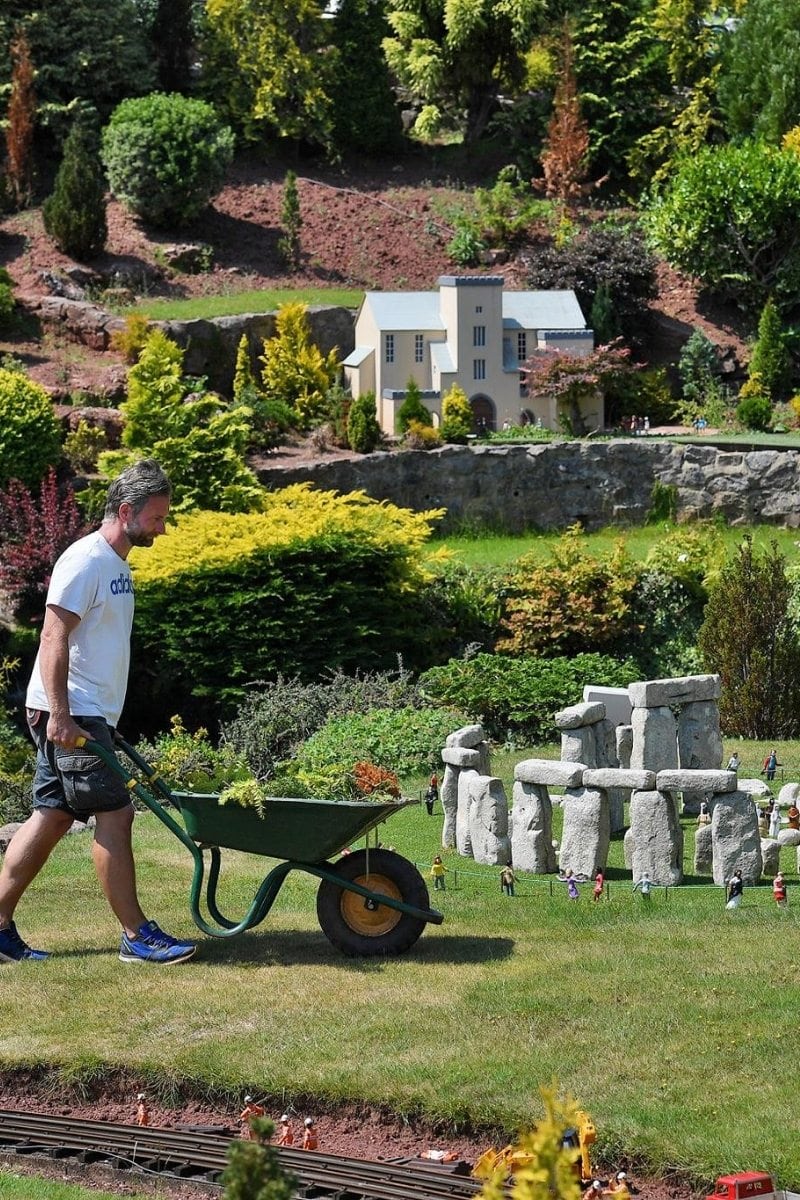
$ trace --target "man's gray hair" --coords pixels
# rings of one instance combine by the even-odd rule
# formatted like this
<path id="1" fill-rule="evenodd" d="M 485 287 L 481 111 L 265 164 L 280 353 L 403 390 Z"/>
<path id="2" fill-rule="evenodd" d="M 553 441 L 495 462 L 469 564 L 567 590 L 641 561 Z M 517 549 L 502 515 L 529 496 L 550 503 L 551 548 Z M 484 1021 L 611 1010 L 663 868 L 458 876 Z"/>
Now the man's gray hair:
<path id="1" fill-rule="evenodd" d="M 132 505 L 134 515 L 138 515 L 150 498 L 157 496 L 171 497 L 172 489 L 169 478 L 155 459 L 141 459 L 126 469 L 110 484 L 107 494 L 104 516 L 104 520 L 112 520 L 116 518 L 123 503 Z"/>

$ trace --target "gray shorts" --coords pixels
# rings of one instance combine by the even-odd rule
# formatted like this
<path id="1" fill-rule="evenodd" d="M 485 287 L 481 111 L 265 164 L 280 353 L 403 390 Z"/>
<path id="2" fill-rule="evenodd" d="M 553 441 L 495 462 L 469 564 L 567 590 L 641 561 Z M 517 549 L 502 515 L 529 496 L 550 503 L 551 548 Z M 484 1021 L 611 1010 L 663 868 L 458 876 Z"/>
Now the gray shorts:
<path id="1" fill-rule="evenodd" d="M 47 712 L 28 709 L 26 713 L 30 734 L 37 747 L 37 756 L 33 787 L 33 807 L 55 809 L 67 812 L 76 820 L 85 821 L 94 813 L 120 810 L 131 804 L 131 796 L 123 778 L 98 757 L 81 748 L 63 748 L 47 740 L 46 732 L 49 716 Z M 89 732 L 94 740 L 113 751 L 112 730 L 104 719 L 94 716 L 74 716 L 76 723 Z"/>

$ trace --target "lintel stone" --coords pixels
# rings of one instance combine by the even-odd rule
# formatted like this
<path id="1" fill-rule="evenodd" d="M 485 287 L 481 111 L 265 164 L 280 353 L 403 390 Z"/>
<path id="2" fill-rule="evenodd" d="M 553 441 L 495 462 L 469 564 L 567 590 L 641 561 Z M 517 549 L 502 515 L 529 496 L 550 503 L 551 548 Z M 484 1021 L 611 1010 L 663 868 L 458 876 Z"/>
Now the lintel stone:
<path id="1" fill-rule="evenodd" d="M 480 763 L 480 754 L 478 750 L 457 746 L 452 747 L 445 747 L 441 752 L 442 761 L 446 764 L 456 767 L 470 769 L 477 769 Z"/>
<path id="2" fill-rule="evenodd" d="M 525 783 L 561 787 L 580 787 L 587 766 L 581 763 L 563 762 L 552 760 L 528 759 L 517 763 L 514 772 L 514 778 Z"/>
<path id="3" fill-rule="evenodd" d="M 624 788 L 636 790 L 654 790 L 656 785 L 656 773 L 652 771 L 608 768 L 590 769 L 584 771 L 583 780 L 583 786 L 597 788 Z"/>
<path id="4" fill-rule="evenodd" d="M 656 779 L 657 790 L 661 792 L 684 791 L 720 793 L 730 793 L 737 790 L 737 775 L 736 771 L 718 770 L 705 770 L 681 768 L 658 771 Z"/>
<path id="5" fill-rule="evenodd" d="M 666 706 L 719 699 L 721 694 L 721 680 L 718 674 L 709 674 L 675 678 L 633 682 L 628 689 L 633 708 L 644 708 Z"/>
<path id="6" fill-rule="evenodd" d="M 567 707 L 554 715 L 555 724 L 557 729 L 575 729 L 604 720 L 606 715 L 606 706 L 601 702 L 586 702 Z"/>

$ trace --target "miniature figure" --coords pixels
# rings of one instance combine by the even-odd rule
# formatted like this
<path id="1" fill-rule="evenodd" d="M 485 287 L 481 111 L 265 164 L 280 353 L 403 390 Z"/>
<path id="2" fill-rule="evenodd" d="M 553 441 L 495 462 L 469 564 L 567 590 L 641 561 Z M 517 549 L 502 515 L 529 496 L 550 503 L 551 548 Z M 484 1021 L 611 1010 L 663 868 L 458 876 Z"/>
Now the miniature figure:
<path id="1" fill-rule="evenodd" d="M 730 910 L 738 909 L 741 905 L 743 889 L 743 883 L 741 871 L 736 869 L 728 885 L 726 908 Z"/>
<path id="2" fill-rule="evenodd" d="M 781 825 L 780 805 L 775 801 L 772 808 L 769 821 L 769 837 L 773 839 L 777 839 Z"/>
<path id="3" fill-rule="evenodd" d="M 800 810 L 794 802 L 793 802 L 787 811 L 788 825 L 789 829 L 800 829 Z"/>
<path id="4" fill-rule="evenodd" d="M 703 799 L 700 803 L 699 813 L 697 820 L 697 825 L 706 825 L 711 823 L 711 817 L 707 800 Z"/>
<path id="5" fill-rule="evenodd" d="M 262 1106 L 254 1102 L 251 1095 L 245 1095 L 244 1100 L 245 1106 L 240 1115 L 241 1129 L 240 1137 L 244 1140 L 255 1140 L 250 1122 L 251 1118 L 264 1116 L 265 1110 Z"/>
<path id="6" fill-rule="evenodd" d="M 562 879 L 561 881 L 565 882 L 567 887 L 567 895 L 569 899 L 574 901 L 579 900 L 579 889 L 573 872 L 570 868 Z"/>
<path id="7" fill-rule="evenodd" d="M 618 1171 L 615 1176 L 614 1179 L 606 1190 L 604 1194 L 617 1196 L 620 1200 L 630 1200 L 630 1191 L 627 1182 L 627 1175 L 625 1171 Z"/>
<path id="8" fill-rule="evenodd" d="M 281 1146 L 291 1146 L 295 1143 L 289 1114 L 283 1113 L 280 1118 L 276 1145 Z"/>
<path id="9" fill-rule="evenodd" d="M 727 770 L 732 771 L 736 771 L 738 772 L 740 764 L 740 757 L 737 750 L 730 757 L 727 764 Z"/>
<path id="10" fill-rule="evenodd" d="M 593 898 L 595 902 L 599 901 L 602 897 L 604 889 L 604 876 L 602 868 L 599 868 L 596 875 L 593 893 Z"/>
<path id="11" fill-rule="evenodd" d="M 507 865 L 502 868 L 500 875 L 501 892 L 506 895 L 513 897 L 515 893 L 514 889 L 515 881 L 514 871 L 510 865 Z"/>
<path id="12" fill-rule="evenodd" d="M 430 777 L 428 788 L 426 792 L 424 801 L 428 815 L 433 815 L 434 806 L 438 798 L 438 776 L 434 771 Z"/>
<path id="13" fill-rule="evenodd" d="M 150 1118 L 149 1107 L 146 1100 L 146 1095 L 143 1091 L 137 1094 L 137 1104 L 135 1122 L 138 1126 L 148 1126 L 150 1123 Z"/>
<path id="14" fill-rule="evenodd" d="M 445 873 L 449 870 L 443 863 L 440 855 L 436 855 L 433 861 L 430 873 L 434 882 L 434 890 L 446 890 Z"/>
<path id="15" fill-rule="evenodd" d="M 302 1146 L 303 1150 L 317 1150 L 318 1146 L 318 1141 L 316 1128 L 312 1118 L 306 1117 L 304 1120 L 304 1132 Z"/>
<path id="16" fill-rule="evenodd" d="M 773 898 L 780 909 L 786 910 L 788 904 L 787 897 L 787 886 L 784 878 L 780 870 L 776 875 L 773 881 Z"/>
<path id="17" fill-rule="evenodd" d="M 643 872 L 642 876 L 637 882 L 633 884 L 632 892 L 640 891 L 642 897 L 649 902 L 653 885 L 647 872 Z"/>
<path id="18" fill-rule="evenodd" d="M 766 757 L 763 764 L 761 773 L 766 775 L 767 781 L 773 781 L 778 767 L 783 765 L 778 762 L 776 749 L 773 748 Z"/>
<path id="19" fill-rule="evenodd" d="M 603 1189 L 600 1180 L 595 1179 L 585 1190 L 582 1195 L 582 1200 L 598 1200 L 598 1198 L 601 1194 Z"/>

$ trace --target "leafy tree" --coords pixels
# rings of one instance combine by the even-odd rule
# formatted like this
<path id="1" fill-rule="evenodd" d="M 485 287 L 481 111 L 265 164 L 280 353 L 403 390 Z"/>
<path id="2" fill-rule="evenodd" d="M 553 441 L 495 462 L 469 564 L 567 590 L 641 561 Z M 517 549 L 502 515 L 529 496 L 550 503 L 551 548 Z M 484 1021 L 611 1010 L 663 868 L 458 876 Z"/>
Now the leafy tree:
<path id="1" fill-rule="evenodd" d="M 644 370 L 643 365 L 631 363 L 630 350 L 617 343 L 597 347 L 589 356 L 578 356 L 556 351 L 535 351 L 524 365 L 528 395 L 532 398 L 556 397 L 564 417 L 575 435 L 581 434 L 583 423 L 580 411 L 580 401 L 598 390 L 604 392 L 622 380 Z"/>
<path id="2" fill-rule="evenodd" d="M 721 675 L 720 716 L 723 732 L 740 737 L 767 739 L 796 736 L 800 727 L 800 644 L 790 616 L 791 585 L 786 572 L 786 561 L 774 541 L 760 553 L 754 549 L 750 536 L 745 536 L 736 553 L 722 569 L 717 583 L 712 586 L 698 645 L 705 669 Z"/>
<path id="3" fill-rule="evenodd" d="M 748 308 L 760 308 L 771 293 L 779 307 L 795 303 L 800 287 L 800 243 L 794 234 L 800 220 L 800 156 L 789 150 L 778 150 L 758 142 L 746 142 L 739 146 L 707 147 L 684 159 L 664 186 L 654 189 L 645 210 L 645 219 L 657 250 L 674 266 L 699 278 L 706 286 Z"/>
<path id="4" fill-rule="evenodd" d="M 24 208 L 31 202 L 33 186 L 33 141 L 36 112 L 36 99 L 34 87 L 34 71 L 27 35 L 22 31 L 11 44 L 12 69 L 10 98 L 5 136 L 7 153 L 6 170 L 7 185 L 17 208 Z"/>
<path id="5" fill-rule="evenodd" d="M 290 268 L 298 268 L 300 255 L 300 232 L 302 224 L 296 174 L 292 169 L 286 172 L 281 208 L 281 236 L 278 242 L 278 248 L 286 266 Z"/>
<path id="6" fill-rule="evenodd" d="M 355 151 L 372 155 L 386 155 L 398 148 L 402 139 L 402 125 L 381 43 L 390 32 L 383 5 L 372 0 L 341 0 L 331 25 L 332 42 L 338 53 L 338 63 L 329 88 L 333 109 L 333 144 L 337 151 Z"/>
<path id="7" fill-rule="evenodd" d="M 250 1118 L 254 1141 L 234 1140 L 228 1151 L 228 1164 L 222 1176 L 223 1200 L 291 1200 L 296 1194 L 297 1180 L 281 1168 L 276 1150 L 267 1143 L 274 1130 L 274 1123 L 264 1118 Z"/>
<path id="8" fill-rule="evenodd" d="M 347 435 L 350 448 L 358 453 L 369 453 L 375 450 L 380 443 L 382 436 L 382 432 L 377 419 L 375 396 L 373 392 L 366 392 L 353 399 L 349 409 L 347 421 Z"/>
<path id="9" fill-rule="evenodd" d="M 442 418 L 441 433 L 443 441 L 455 443 L 464 443 L 472 431 L 474 423 L 474 414 L 467 395 L 460 386 L 454 383 L 442 399 Z"/>
<path id="10" fill-rule="evenodd" d="M 560 246 L 546 246 L 526 259 L 529 286 L 543 289 L 574 289 L 584 314 L 592 312 L 599 289 L 604 289 L 603 302 L 610 311 L 610 324 L 632 341 L 641 336 L 643 322 L 647 313 L 647 302 L 657 296 L 656 259 L 647 246 L 643 232 L 636 223 L 602 220 Z M 603 336 L 599 327 L 594 325 L 599 338 Z"/>
<path id="11" fill-rule="evenodd" d="M 332 106 L 329 84 L 337 65 L 335 53 L 326 49 L 326 22 L 321 20 L 323 6 L 319 0 L 207 0 L 205 32 L 203 48 L 206 86 L 216 106 L 247 140 L 290 139 L 330 148 L 332 133 Z"/>
<path id="12" fill-rule="evenodd" d="M 678 371 L 682 387 L 682 394 L 685 400 L 695 404 L 702 404 L 719 369 L 719 361 L 716 347 L 701 329 L 695 328 L 681 351 L 678 366 Z"/>
<path id="13" fill-rule="evenodd" d="M 307 429 L 325 415 L 327 393 L 338 375 L 337 352 L 335 348 L 325 356 L 312 341 L 306 305 L 296 302 L 281 306 L 276 318 L 276 335 L 264 342 L 262 389 L 268 399 L 281 400 L 293 409 L 300 428 Z"/>
<path id="14" fill-rule="evenodd" d="M 96 127 L 85 117 L 78 115 L 64 145 L 63 157 L 56 177 L 53 194 L 43 203 L 42 213 L 45 229 L 64 253 L 79 259 L 89 258 L 100 253 L 105 247 L 107 235 L 105 196 L 105 181 L 99 157 L 99 141 Z"/>
<path id="15" fill-rule="evenodd" d="M 36 85 L 39 123 L 60 136 L 62 128 L 73 119 L 76 104 L 87 101 L 105 118 L 124 97 L 146 93 L 152 88 L 154 80 L 142 29 L 133 0 L 104 0 L 101 5 L 88 0 L 3 0 L 0 10 L 0 88 L 10 79 L 11 60 L 6 51 L 18 31 L 24 31 L 29 43 L 31 57 L 36 67 Z"/>
<path id="16" fill-rule="evenodd" d="M 156 226 L 179 225 L 192 220 L 204 209 L 223 181 L 225 171 L 232 158 L 234 141 L 232 131 L 220 123 L 214 110 L 202 101 L 175 94 L 153 93 L 141 99 L 126 100 L 115 110 L 103 135 L 102 155 L 111 187 L 118 199 L 139 216 Z"/>
<path id="17" fill-rule="evenodd" d="M 433 424 L 431 414 L 422 401 L 419 387 L 413 377 L 407 381 L 405 398 L 397 411 L 395 420 L 396 432 L 402 434 L 407 432 L 412 422 L 429 427 Z"/>
<path id="18" fill-rule="evenodd" d="M 796 123 L 800 105 L 800 6 L 781 0 L 748 0 L 727 41 L 718 87 L 718 94 L 730 134 L 735 137 L 757 137 L 774 144 Z"/>
<path id="19" fill-rule="evenodd" d="M 382 43 L 389 67 L 405 87 L 425 104 L 414 128 L 425 137 L 448 119 L 463 125 L 466 142 L 476 141 L 485 129 L 499 90 L 515 90 L 524 78 L 526 52 L 545 18 L 544 0 L 509 0 L 501 5 L 492 0 L 388 0 L 387 18 L 394 34 Z"/>
<path id="20" fill-rule="evenodd" d="M 609 175 L 614 183 L 628 183 L 627 158 L 639 138 L 659 124 L 662 113 L 662 99 L 668 88 L 664 47 L 653 30 L 649 0 L 588 0 L 579 7 L 574 26 L 575 66 L 583 116 L 588 123 L 590 144 L 589 157 L 593 169 Z"/>
<path id="21" fill-rule="evenodd" d="M 764 393 L 774 402 L 784 399 L 789 381 L 790 362 L 786 341 L 786 335 L 778 310 L 771 296 L 763 308 L 759 321 L 757 338 L 749 365 L 749 373 L 758 375 Z"/>

